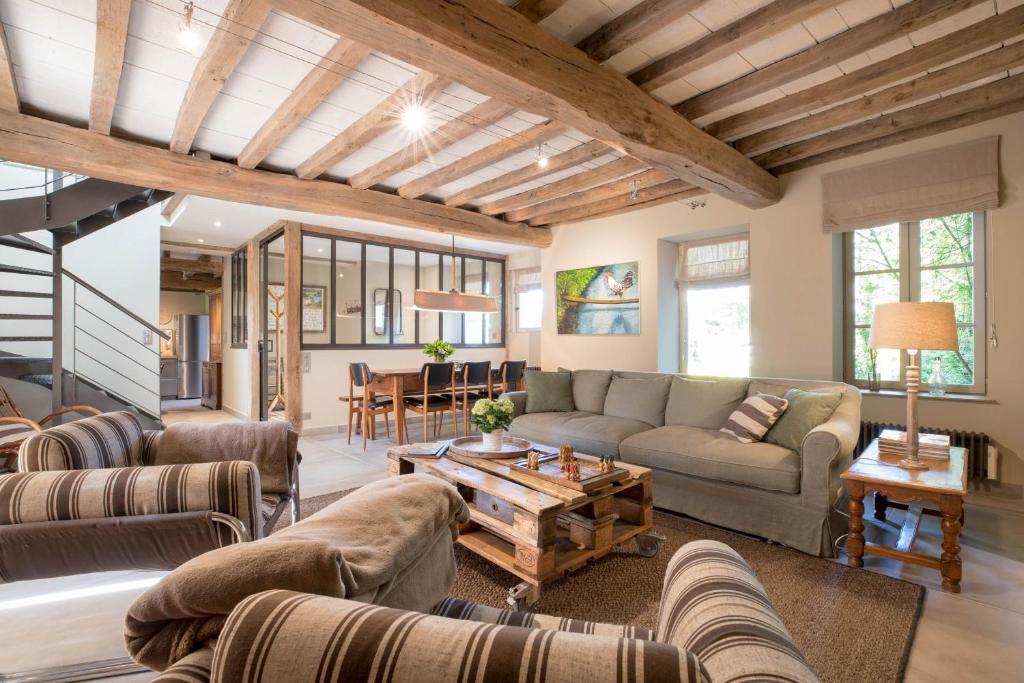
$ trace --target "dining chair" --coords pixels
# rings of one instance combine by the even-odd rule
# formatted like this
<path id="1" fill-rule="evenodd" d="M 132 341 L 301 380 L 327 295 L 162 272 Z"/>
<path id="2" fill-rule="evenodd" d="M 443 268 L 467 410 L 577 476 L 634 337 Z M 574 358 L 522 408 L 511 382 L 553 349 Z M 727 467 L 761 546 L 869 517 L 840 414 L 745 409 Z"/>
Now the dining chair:
<path id="1" fill-rule="evenodd" d="M 429 414 L 434 416 L 434 437 L 438 436 L 443 425 L 443 412 L 451 411 L 454 431 L 458 436 L 458 423 L 456 411 L 454 363 L 424 363 L 420 373 L 420 379 L 423 389 L 422 396 L 409 396 L 404 398 L 406 410 L 421 415 L 423 422 L 423 441 L 429 441 L 427 422 Z M 439 413 L 441 418 L 441 425 L 437 424 Z M 406 434 L 408 429 L 406 424 Z"/>
<path id="2" fill-rule="evenodd" d="M 14 458 L 16 458 L 21 445 L 30 435 L 43 431 L 46 425 L 59 416 L 71 413 L 80 413 L 90 415 L 101 415 L 102 411 L 87 405 L 74 405 L 65 407 L 49 414 L 37 421 L 29 419 L 20 411 L 11 394 L 0 384 L 0 472 L 12 469 L 11 465 Z"/>
<path id="3" fill-rule="evenodd" d="M 379 414 L 384 416 L 386 434 L 390 439 L 390 426 L 389 415 L 394 409 L 393 398 L 377 396 L 370 389 L 373 379 L 373 374 L 367 363 L 359 362 L 349 364 L 350 380 L 348 436 L 348 441 L 350 445 L 353 428 L 353 419 L 355 415 L 359 415 L 359 430 L 362 436 L 363 451 L 367 447 L 367 438 L 376 439 L 376 418 Z M 362 390 L 362 396 L 357 396 L 355 392 L 358 388 Z"/>
<path id="4" fill-rule="evenodd" d="M 474 402 L 483 398 L 491 398 L 493 394 L 492 374 L 490 361 L 480 361 L 478 362 L 465 362 L 461 368 L 461 372 L 456 372 L 456 381 L 454 394 L 456 409 L 462 413 L 463 434 L 469 435 L 469 416 Z"/>
<path id="5" fill-rule="evenodd" d="M 492 384 L 499 384 L 501 393 L 510 391 L 519 390 L 523 381 L 525 368 L 527 364 L 526 360 L 520 361 L 503 361 L 498 369 L 494 370 L 492 374 Z"/>

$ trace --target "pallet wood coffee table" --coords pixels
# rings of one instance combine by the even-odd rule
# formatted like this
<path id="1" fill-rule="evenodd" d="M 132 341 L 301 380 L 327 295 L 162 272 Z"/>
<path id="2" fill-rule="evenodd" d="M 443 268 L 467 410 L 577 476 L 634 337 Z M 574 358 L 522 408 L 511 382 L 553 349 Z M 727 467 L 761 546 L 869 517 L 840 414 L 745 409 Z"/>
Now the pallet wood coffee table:
<path id="1" fill-rule="evenodd" d="M 629 473 L 622 480 L 586 493 L 517 471 L 509 465 L 522 458 L 494 460 L 449 455 L 439 458 L 408 455 L 409 446 L 396 446 L 388 450 L 388 475 L 395 476 L 412 473 L 418 466 L 456 486 L 470 507 L 470 522 L 460 529 L 459 544 L 520 578 L 521 582 L 509 589 L 508 603 L 516 609 L 525 609 L 539 600 L 542 587 L 610 552 L 615 547 L 633 540 L 642 556 L 654 557 L 663 538 L 651 533 L 653 518 L 651 472 L 646 468 L 619 462 L 614 464 Z M 576 454 L 580 460 L 598 460 L 591 456 Z"/>

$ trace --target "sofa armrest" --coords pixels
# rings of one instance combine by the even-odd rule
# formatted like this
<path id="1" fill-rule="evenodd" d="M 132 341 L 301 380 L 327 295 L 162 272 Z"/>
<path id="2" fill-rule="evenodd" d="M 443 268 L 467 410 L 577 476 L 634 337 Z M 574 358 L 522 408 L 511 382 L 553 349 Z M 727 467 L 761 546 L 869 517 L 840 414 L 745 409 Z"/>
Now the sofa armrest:
<path id="1" fill-rule="evenodd" d="M 507 625 L 488 625 L 288 591 L 268 591 L 254 595 L 238 605 L 229 616 L 215 648 L 212 682 L 306 680 L 371 680 L 384 672 L 391 683 L 421 683 L 425 681 L 490 680 L 536 680 L 548 683 L 635 681 L 673 681 L 703 683 L 709 680 L 693 655 L 668 644 L 581 633 L 543 631 Z M 251 667 L 253 661 L 261 661 L 261 667 Z"/>
<path id="2" fill-rule="evenodd" d="M 823 512 L 829 510 L 837 498 L 841 487 L 840 475 L 850 464 L 859 437 L 860 423 L 860 393 L 855 388 L 845 392 L 842 400 L 829 420 L 810 431 L 801 442 L 801 497 L 803 505 Z"/>
<path id="3" fill-rule="evenodd" d="M 513 404 L 513 419 L 526 413 L 527 391 L 512 391 L 510 392 L 506 392 L 500 395 L 498 399 L 503 398 L 510 400 Z"/>
<path id="4" fill-rule="evenodd" d="M 564 631 L 649 641 L 655 641 L 655 632 L 639 626 L 606 624 L 526 612 L 519 612 L 491 607 L 455 598 L 446 598 L 432 608 L 431 614 L 448 618 L 490 624 L 496 624 L 551 631 Z"/>
<path id="5" fill-rule="evenodd" d="M 816 683 L 818 679 L 795 644 L 752 569 L 732 548 L 719 542 L 706 540 L 688 543 L 675 553 L 667 567 L 660 607 L 657 634 L 658 640 L 692 652 L 701 662 L 715 683 L 762 680 Z"/>
<path id="6" fill-rule="evenodd" d="M 0 525 L 90 519 L 212 511 L 233 517 L 244 525 L 247 537 L 258 537 L 261 532 L 259 473 L 253 464 L 241 461 L 219 463 L 17 473 L 0 476 Z"/>

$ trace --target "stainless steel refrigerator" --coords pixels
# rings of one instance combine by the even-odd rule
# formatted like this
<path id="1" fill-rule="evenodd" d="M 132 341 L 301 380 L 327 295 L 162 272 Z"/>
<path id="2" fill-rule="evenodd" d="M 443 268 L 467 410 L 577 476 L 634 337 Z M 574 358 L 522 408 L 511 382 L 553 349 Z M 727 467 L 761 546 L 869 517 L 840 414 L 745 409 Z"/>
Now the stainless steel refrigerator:
<path id="1" fill-rule="evenodd" d="M 209 360 L 210 340 L 209 315 L 201 315 L 179 314 L 177 323 L 178 343 L 178 399 L 200 398 L 202 394 L 202 364 Z"/>

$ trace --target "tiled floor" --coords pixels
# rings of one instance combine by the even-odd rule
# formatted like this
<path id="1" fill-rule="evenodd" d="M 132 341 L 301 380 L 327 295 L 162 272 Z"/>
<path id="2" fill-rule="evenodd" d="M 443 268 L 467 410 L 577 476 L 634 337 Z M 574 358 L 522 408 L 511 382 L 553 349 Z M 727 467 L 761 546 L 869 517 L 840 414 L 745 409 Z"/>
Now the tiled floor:
<path id="1" fill-rule="evenodd" d="M 958 595 L 941 592 L 938 572 L 875 557 L 866 558 L 866 568 L 924 585 L 928 591 L 905 678 L 909 683 L 986 682 L 1018 681 L 1024 666 L 1024 515 L 1019 514 L 969 505 L 962 539 L 964 568 L 963 592 Z M 120 631 L 125 608 L 159 572 L 118 572 L 114 573 L 0 585 L 0 622 L 17 626 L 5 629 L 4 647 L 0 649 L 0 673 L 116 656 L 123 652 Z M 380 438 L 364 452 L 358 442 L 349 447 L 343 434 L 304 437 L 300 440 L 302 496 L 308 497 L 359 486 L 386 476 L 386 449 L 391 442 Z M 916 550 L 937 554 L 941 536 L 936 518 L 926 516 Z M 882 524 L 872 521 L 868 510 L 868 535 L 893 541 L 902 513 L 891 510 L 889 522 Z M 197 418 L 207 421 L 233 420 L 228 413 L 177 411 L 170 421 Z M 116 678 L 123 682 L 148 680 L 148 675 Z M 847 617 L 872 619 L 871 613 Z M 30 604 L 47 598 L 54 601 L 42 604 Z"/>

